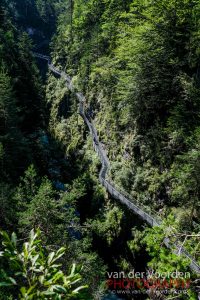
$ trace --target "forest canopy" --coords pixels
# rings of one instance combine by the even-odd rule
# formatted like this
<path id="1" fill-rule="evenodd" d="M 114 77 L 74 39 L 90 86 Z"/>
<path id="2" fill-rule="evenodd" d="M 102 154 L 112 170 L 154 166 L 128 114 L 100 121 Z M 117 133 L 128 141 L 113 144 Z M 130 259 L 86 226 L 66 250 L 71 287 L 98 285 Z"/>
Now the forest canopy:
<path id="1" fill-rule="evenodd" d="M 189 253 L 198 266 L 200 262 L 200 87 L 200 3 L 196 0 L 44 0 L 0 0 L 0 208 L 0 300 L 27 299 L 112 299 L 105 283 L 107 271 L 154 270 L 161 272 L 177 270 L 191 273 L 191 285 L 186 294 L 181 294 L 179 299 L 198 299 L 199 287 L 199 275 L 189 269 L 190 260 L 174 253 L 173 245 L 179 243 L 180 247 Z M 92 143 L 107 154 L 110 165 L 105 180 L 145 212 L 161 221 L 161 225 L 152 228 L 102 187 L 99 179 L 102 169 L 101 162 L 92 147 Z M 74 90 L 84 95 L 84 116 L 80 114 L 80 106 Z M 167 299 L 171 297 L 152 292 L 146 296 L 152 299 Z M 94 127 L 99 140 L 92 139 L 86 118 Z M 48 68 L 48 63 L 68 77 L 60 76 Z M 35 52 L 49 56 L 49 60 L 43 60 L 35 56 Z M 172 251 L 164 246 L 168 238 Z M 65 81 L 71 79 L 72 90 Z"/>

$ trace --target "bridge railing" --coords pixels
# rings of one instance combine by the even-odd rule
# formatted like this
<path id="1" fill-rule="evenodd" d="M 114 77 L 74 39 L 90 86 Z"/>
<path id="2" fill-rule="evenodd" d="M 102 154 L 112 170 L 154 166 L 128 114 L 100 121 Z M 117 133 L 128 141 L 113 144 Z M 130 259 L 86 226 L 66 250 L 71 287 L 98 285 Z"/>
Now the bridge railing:
<path id="1" fill-rule="evenodd" d="M 151 216 L 140 208 L 127 198 L 120 192 L 109 182 L 106 180 L 102 178 L 100 178 L 100 180 L 103 185 L 115 199 L 119 200 L 122 204 L 124 204 L 132 211 L 137 215 L 143 220 L 144 220 L 151 226 L 159 226 L 159 223 Z"/>
<path id="2" fill-rule="evenodd" d="M 162 218 L 155 213 L 153 213 L 151 209 L 147 206 L 140 202 L 141 203 L 137 203 L 137 200 L 132 198 L 130 194 L 129 194 L 121 187 L 120 187 L 109 178 L 106 177 L 106 179 L 111 185 L 115 187 L 115 189 L 119 191 L 122 195 L 132 203 L 136 203 L 137 206 L 144 211 L 147 215 L 151 215 L 151 216 L 154 220 L 154 224 L 161 224 L 162 222 Z"/>
<path id="3" fill-rule="evenodd" d="M 38 58 L 39 58 L 49 61 L 51 60 L 50 57 L 36 52 L 32 52 L 32 55 Z"/>

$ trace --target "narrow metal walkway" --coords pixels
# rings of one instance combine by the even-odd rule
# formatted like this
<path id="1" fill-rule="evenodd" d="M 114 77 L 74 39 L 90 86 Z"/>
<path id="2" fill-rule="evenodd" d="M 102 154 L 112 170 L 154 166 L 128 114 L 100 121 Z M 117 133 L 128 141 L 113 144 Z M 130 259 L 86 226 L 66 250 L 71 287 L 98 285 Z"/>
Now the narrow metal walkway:
<path id="1" fill-rule="evenodd" d="M 48 66 L 51 71 L 58 76 L 62 77 L 66 81 L 66 85 L 71 92 L 75 93 L 76 96 L 79 102 L 79 113 L 88 127 L 91 136 L 93 141 L 93 147 L 95 151 L 98 155 L 102 165 L 99 175 L 99 181 L 105 188 L 112 197 L 119 201 L 127 207 L 144 221 L 151 226 L 160 226 L 161 222 L 157 218 L 153 217 L 146 212 L 144 210 L 133 203 L 134 200 L 130 200 L 130 198 L 124 195 L 124 192 L 120 190 L 112 183 L 105 177 L 109 169 L 109 160 L 100 142 L 96 129 L 92 123 L 88 119 L 86 115 L 84 110 L 85 98 L 83 94 L 79 92 L 76 92 L 71 79 L 67 74 L 63 72 L 58 70 L 51 62 L 50 57 L 43 55 L 39 53 L 32 53 L 36 57 L 48 61 Z M 178 243 L 171 245 L 169 238 L 165 238 L 164 242 L 167 247 L 171 249 L 173 253 L 177 254 L 182 255 L 187 258 L 190 262 L 190 268 L 196 273 L 200 273 L 200 267 L 190 254 L 182 247 Z"/>

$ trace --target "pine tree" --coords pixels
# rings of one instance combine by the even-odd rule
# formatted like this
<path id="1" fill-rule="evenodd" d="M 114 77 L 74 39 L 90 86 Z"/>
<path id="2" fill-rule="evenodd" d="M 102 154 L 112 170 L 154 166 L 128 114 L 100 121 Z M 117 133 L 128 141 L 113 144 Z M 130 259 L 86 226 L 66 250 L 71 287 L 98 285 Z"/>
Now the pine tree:
<path id="1" fill-rule="evenodd" d="M 6 72 L 5 67 L 0 67 L 0 131 L 1 139 L 12 133 L 15 128 L 16 130 L 17 124 L 17 114 L 16 101 L 13 92 L 13 90 L 10 78 L 8 75 L 7 70 Z"/>

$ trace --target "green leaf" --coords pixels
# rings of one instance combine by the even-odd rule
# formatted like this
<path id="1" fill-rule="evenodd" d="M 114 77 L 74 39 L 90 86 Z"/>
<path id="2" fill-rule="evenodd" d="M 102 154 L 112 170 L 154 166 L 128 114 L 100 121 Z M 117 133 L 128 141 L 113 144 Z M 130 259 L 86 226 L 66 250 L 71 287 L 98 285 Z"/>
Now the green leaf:
<path id="1" fill-rule="evenodd" d="M 47 262 L 49 266 L 52 262 L 55 255 L 55 252 L 51 252 L 48 257 L 48 261 Z"/>
<path id="2" fill-rule="evenodd" d="M 17 237 L 15 233 L 12 233 L 11 238 L 11 240 L 14 246 L 16 247 L 17 243 Z"/>
<path id="3" fill-rule="evenodd" d="M 55 290 L 57 292 L 62 293 L 66 293 L 67 291 L 63 286 L 59 285 L 55 285 L 52 287 L 54 291 Z"/>
<path id="4" fill-rule="evenodd" d="M 70 276 L 73 276 L 75 272 L 76 266 L 76 265 L 77 264 L 73 263 L 71 270 Z"/>
<path id="5" fill-rule="evenodd" d="M 4 282 L 0 282 L 0 287 L 12 286 L 13 284 L 14 283 Z"/>
<path id="6" fill-rule="evenodd" d="M 74 294 L 77 294 L 80 290 L 88 288 L 88 287 L 86 284 L 85 286 L 81 286 L 77 288 L 72 291 Z"/>
<path id="7" fill-rule="evenodd" d="M 31 261 L 32 262 L 32 266 L 34 266 L 35 265 L 37 260 L 38 260 L 39 256 L 39 254 L 38 254 L 34 256 Z"/>

